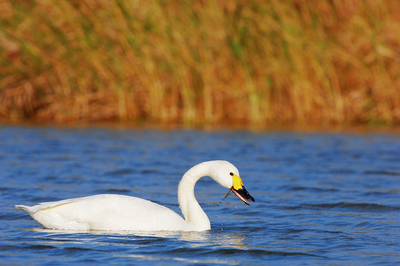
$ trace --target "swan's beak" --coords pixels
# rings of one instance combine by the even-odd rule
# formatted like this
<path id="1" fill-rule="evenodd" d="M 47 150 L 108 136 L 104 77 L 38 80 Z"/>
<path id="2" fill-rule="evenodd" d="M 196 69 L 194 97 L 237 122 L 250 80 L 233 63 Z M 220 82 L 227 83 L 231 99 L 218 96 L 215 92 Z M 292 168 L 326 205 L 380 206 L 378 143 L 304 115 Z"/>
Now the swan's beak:
<path id="1" fill-rule="evenodd" d="M 254 202 L 255 201 L 254 199 L 245 188 L 240 177 L 234 174 L 232 175 L 233 179 L 233 186 L 231 187 L 231 191 L 240 199 L 245 203 L 245 204 L 250 205 L 249 199 L 250 200 Z"/>

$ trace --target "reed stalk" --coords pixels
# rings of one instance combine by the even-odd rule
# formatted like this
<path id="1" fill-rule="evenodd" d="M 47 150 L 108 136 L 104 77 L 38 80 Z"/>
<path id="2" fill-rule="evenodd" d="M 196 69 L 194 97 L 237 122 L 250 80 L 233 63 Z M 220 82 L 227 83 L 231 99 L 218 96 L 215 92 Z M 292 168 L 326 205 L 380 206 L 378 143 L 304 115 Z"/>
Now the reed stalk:
<path id="1" fill-rule="evenodd" d="M 17 122 L 27 120 L 66 123 L 105 121 L 150 121 L 156 123 L 214 124 L 235 124 L 265 126 L 272 124 L 345 124 L 398 125 L 400 121 L 400 5 L 391 0 L 311 1 L 296 0 L 286 1 L 269 0 L 225 1 L 175 1 L 85 0 L 0 0 L 0 120 Z"/>

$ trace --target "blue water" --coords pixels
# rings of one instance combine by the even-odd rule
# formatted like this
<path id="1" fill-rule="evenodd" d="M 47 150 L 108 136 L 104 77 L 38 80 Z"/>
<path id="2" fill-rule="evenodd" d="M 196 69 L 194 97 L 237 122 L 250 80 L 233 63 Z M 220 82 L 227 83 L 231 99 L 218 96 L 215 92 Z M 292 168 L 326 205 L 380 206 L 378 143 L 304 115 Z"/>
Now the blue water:
<path id="1" fill-rule="evenodd" d="M 25 265 L 101 264 L 142 265 L 328 265 L 400 265 L 400 133 L 303 133 L 276 131 L 254 133 L 243 131 L 222 131 L 134 129 L 31 127 L 0 126 L 0 264 Z M 223 200 L 228 191 L 206 176 L 196 184 L 196 197 L 210 218 L 212 230 L 205 232 L 165 232 L 133 233 L 52 231 L 43 229 L 26 213 L 14 208 L 15 204 L 33 205 L 38 203 L 103 193 L 114 193 L 142 197 L 169 207 L 180 214 L 176 195 L 177 185 L 184 172 L 197 163 L 215 159 L 227 159 L 237 166 L 247 189 L 256 201 L 248 207 L 233 195 Z"/>

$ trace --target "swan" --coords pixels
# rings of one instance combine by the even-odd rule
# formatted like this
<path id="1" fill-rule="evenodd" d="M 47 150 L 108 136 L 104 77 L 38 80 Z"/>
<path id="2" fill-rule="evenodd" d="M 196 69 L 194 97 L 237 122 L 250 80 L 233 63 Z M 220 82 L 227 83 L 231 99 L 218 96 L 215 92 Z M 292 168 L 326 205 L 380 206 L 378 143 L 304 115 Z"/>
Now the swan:
<path id="1" fill-rule="evenodd" d="M 168 208 L 145 199 L 125 195 L 107 194 L 100 194 L 91 196 L 75 198 L 52 202 L 46 202 L 33 206 L 15 205 L 16 208 L 24 210 L 39 224 L 45 229 L 68 230 L 75 230 L 140 231 L 204 231 L 212 229 L 209 219 L 195 198 L 194 189 L 196 183 L 202 176 L 209 176 L 222 186 L 231 190 L 241 200 L 249 206 L 249 200 L 255 202 L 253 198 L 244 187 L 237 168 L 228 161 L 217 160 L 200 163 L 189 169 L 183 176 L 178 187 L 178 202 L 184 218 Z"/>

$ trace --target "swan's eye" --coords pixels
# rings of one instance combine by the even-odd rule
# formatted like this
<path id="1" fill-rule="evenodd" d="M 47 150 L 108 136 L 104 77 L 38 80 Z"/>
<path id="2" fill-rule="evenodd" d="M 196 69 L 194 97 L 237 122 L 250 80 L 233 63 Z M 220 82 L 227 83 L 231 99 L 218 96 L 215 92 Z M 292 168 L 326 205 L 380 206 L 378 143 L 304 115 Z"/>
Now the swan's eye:
<path id="1" fill-rule="evenodd" d="M 233 172 L 230 172 L 230 175 L 233 176 L 234 175 Z"/>

